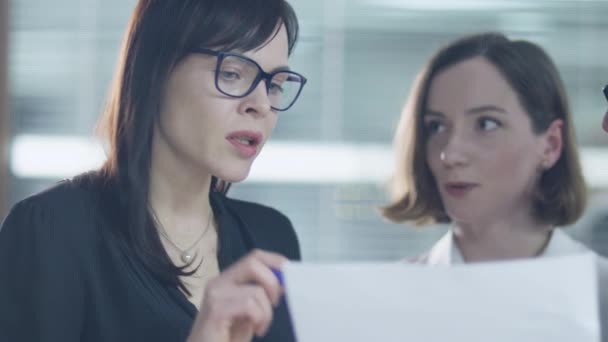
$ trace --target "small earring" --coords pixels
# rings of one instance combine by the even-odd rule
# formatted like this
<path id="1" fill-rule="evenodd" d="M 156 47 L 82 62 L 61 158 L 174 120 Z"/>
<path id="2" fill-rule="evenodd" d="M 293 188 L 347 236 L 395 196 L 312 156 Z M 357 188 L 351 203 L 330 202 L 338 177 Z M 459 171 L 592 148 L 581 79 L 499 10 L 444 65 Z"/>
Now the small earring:
<path id="1" fill-rule="evenodd" d="M 549 169 L 550 165 L 550 162 L 547 160 L 543 160 L 543 162 L 541 164 L 541 168 L 543 171 Z"/>

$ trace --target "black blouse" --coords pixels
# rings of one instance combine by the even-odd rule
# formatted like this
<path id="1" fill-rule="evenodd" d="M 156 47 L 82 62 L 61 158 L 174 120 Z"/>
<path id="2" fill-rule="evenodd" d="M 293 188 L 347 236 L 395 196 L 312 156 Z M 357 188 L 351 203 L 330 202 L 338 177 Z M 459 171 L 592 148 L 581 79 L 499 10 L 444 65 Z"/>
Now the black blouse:
<path id="1" fill-rule="evenodd" d="M 198 311 L 176 286 L 165 285 L 152 275 L 125 245 L 109 235 L 109 220 L 105 219 L 98 194 L 92 189 L 72 180 L 66 180 L 43 192 L 23 200 L 14 206 L 0 228 L 0 341 L 43 341 L 54 342 L 141 341 L 154 342 L 185 341 Z M 293 260 L 299 260 L 300 254 L 297 238 L 288 218 L 271 208 L 248 202 L 231 199 L 220 193 L 211 193 L 210 200 L 218 225 L 218 259 L 220 270 L 225 269 L 254 247 L 277 252 Z M 273 323 L 266 337 L 255 341 L 294 341 L 293 333 L 284 299 L 275 310 Z"/>

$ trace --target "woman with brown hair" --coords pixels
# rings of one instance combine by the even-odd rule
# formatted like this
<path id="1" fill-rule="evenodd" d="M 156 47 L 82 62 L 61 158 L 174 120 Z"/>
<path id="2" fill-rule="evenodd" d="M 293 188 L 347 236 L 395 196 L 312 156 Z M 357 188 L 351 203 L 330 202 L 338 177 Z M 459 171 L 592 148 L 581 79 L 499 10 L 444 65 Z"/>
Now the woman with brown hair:
<path id="1" fill-rule="evenodd" d="M 108 159 L 101 169 L 64 181 L 15 205 L 0 229 L 0 341 L 163 341 L 219 342 L 238 341 L 292 341 L 293 334 L 279 280 L 272 272 L 288 259 L 300 259 L 299 244 L 290 221 L 280 212 L 258 204 L 235 200 L 226 196 L 229 183 L 242 181 L 270 135 L 280 114 L 294 104 L 307 79 L 288 68 L 288 59 L 298 38 L 298 21 L 290 5 L 283 0 L 140 0 L 130 20 L 102 127 L 108 148 Z"/>
<path id="2" fill-rule="evenodd" d="M 540 47 L 530 42 L 510 40 L 501 34 L 488 33 L 465 37 L 444 47 L 430 61 L 419 76 L 401 118 L 395 139 L 398 162 L 392 186 L 393 202 L 383 210 L 384 216 L 396 222 L 411 221 L 419 223 L 432 222 L 451 223 L 450 231 L 425 254 L 417 258 L 416 262 L 434 265 L 446 265 L 495 260 L 557 256 L 587 251 L 586 247 L 572 239 L 555 227 L 571 224 L 579 218 L 585 207 L 586 189 L 579 161 L 571 115 L 563 85 L 557 70 L 550 58 Z M 607 299 L 608 263 L 603 259 L 598 259 L 598 268 L 601 280 L 600 290 L 604 334 L 608 333 Z"/>

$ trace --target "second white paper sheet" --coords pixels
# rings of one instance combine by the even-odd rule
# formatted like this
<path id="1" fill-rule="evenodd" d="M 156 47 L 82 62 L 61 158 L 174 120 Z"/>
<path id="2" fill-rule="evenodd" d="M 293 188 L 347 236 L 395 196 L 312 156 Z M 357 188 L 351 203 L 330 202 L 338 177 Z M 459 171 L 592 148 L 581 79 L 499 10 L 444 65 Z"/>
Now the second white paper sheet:
<path id="1" fill-rule="evenodd" d="M 517 261 L 460 265 L 448 267 L 399 263 L 381 264 L 324 264 L 288 263 L 284 268 L 286 294 L 298 342 L 367 342 L 374 341 L 391 342 L 395 341 L 438 342 L 454 341 L 533 342 L 547 341 L 556 342 L 596 342 L 600 341 L 595 256 L 591 253 L 570 256 Z"/>

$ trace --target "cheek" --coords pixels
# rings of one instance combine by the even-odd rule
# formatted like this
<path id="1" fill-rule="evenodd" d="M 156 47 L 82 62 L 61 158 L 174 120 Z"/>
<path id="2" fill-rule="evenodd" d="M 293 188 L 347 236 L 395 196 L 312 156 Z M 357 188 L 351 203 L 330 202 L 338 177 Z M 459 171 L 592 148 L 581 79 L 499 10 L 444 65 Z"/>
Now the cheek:
<path id="1" fill-rule="evenodd" d="M 170 137 L 182 150 L 186 151 L 190 154 L 199 154 L 201 149 L 208 150 L 214 150 L 218 140 L 226 133 L 226 119 L 228 117 L 225 112 L 221 112 L 219 108 L 208 105 L 204 107 L 192 101 L 188 106 L 182 106 L 179 111 L 175 111 L 169 114 L 165 126 L 171 132 L 167 132 Z"/>
<path id="2" fill-rule="evenodd" d="M 278 119 L 278 118 L 277 114 L 271 114 L 270 117 L 269 121 L 269 125 L 270 131 L 273 131 L 276 126 Z"/>
<path id="3" fill-rule="evenodd" d="M 181 93 L 173 91 L 165 98 L 166 102 L 164 104 L 161 119 L 166 127 L 170 127 L 178 134 L 189 134 L 193 131 L 199 130 L 201 126 L 205 124 L 207 113 L 206 109 L 203 105 L 201 99 L 191 92 L 191 89 L 185 89 Z"/>
<path id="4" fill-rule="evenodd" d="M 530 179 L 534 176 L 535 165 L 529 146 L 523 144 L 520 146 L 514 146 L 504 145 L 500 148 L 491 151 L 495 151 L 493 154 L 487 157 L 492 159 L 492 162 L 488 163 L 490 170 L 488 170 L 488 176 L 491 177 L 496 178 L 500 181 L 504 181 L 511 180 L 523 183 Z"/>
<path id="5" fill-rule="evenodd" d="M 441 147 L 439 142 L 437 138 L 431 139 L 427 142 L 425 149 L 426 156 L 426 162 L 434 176 L 435 177 L 441 163 Z"/>
<path id="6" fill-rule="evenodd" d="M 280 116 L 280 114 L 274 113 L 269 113 L 265 119 L 264 120 L 264 127 L 266 131 L 266 135 L 268 138 L 273 131 L 276 126 L 278 120 L 278 116 Z"/>

